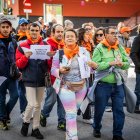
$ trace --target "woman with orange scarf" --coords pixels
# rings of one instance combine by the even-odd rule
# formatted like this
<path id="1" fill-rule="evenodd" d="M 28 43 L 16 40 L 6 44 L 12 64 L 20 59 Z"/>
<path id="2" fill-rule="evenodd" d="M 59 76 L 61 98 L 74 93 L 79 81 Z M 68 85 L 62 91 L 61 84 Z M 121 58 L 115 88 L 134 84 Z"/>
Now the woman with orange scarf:
<path id="1" fill-rule="evenodd" d="M 89 67 L 87 64 L 88 61 L 90 61 L 90 56 L 86 49 L 78 46 L 76 42 L 77 42 L 77 35 L 75 31 L 71 29 L 72 30 L 67 30 L 64 35 L 65 46 L 64 47 L 64 54 L 62 58 L 62 62 L 59 62 L 59 51 L 57 51 L 57 52 L 53 58 L 53 60 L 51 72 L 57 79 L 61 79 L 60 84 L 60 88 L 58 94 L 63 105 L 66 113 L 66 140 L 78 140 L 77 131 L 77 124 L 76 119 L 77 115 L 77 111 L 80 107 L 81 104 L 85 97 L 87 91 L 86 80 L 84 80 L 90 76 L 90 70 L 89 72 L 89 76 L 83 77 L 81 70 L 81 66 L 83 62 L 84 66 L 84 68 L 82 68 L 86 70 L 90 68 Z M 93 62 L 93 68 L 95 68 L 97 67 L 96 63 Z"/>

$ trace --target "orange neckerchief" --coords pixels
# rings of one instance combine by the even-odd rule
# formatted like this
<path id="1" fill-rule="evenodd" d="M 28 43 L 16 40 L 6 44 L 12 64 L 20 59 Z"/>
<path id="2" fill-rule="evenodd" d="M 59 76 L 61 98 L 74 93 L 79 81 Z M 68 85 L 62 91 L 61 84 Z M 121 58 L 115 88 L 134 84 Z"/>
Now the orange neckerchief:
<path id="1" fill-rule="evenodd" d="M 27 36 L 27 32 L 23 32 L 19 30 L 18 31 L 17 37 L 18 36 L 19 36 L 18 41 L 22 38 L 22 37 Z"/>
<path id="2" fill-rule="evenodd" d="M 0 35 L 0 39 L 5 38 L 9 38 L 9 35 L 8 37 L 4 37 L 1 33 Z"/>
<path id="3" fill-rule="evenodd" d="M 62 45 L 63 47 L 64 45 L 64 41 L 63 40 L 59 42 L 53 37 L 50 38 L 57 44 L 58 48 L 59 49 L 63 49 Z"/>
<path id="4" fill-rule="evenodd" d="M 131 50 L 131 48 L 125 47 L 125 50 L 127 54 L 130 54 Z"/>
<path id="5" fill-rule="evenodd" d="M 109 45 L 106 39 L 102 39 L 104 40 L 100 42 L 105 45 L 108 49 L 109 52 L 111 49 L 116 49 L 114 50 L 118 49 L 118 42 L 119 44 L 118 39 L 112 47 L 110 44 Z"/>
<path id="6" fill-rule="evenodd" d="M 74 45 L 70 47 L 72 48 L 70 49 L 66 46 L 64 46 L 64 53 L 68 59 L 69 59 L 73 58 L 77 53 L 78 55 L 79 50 L 79 46 L 78 45 Z"/>
<path id="7" fill-rule="evenodd" d="M 32 42 L 32 44 L 38 43 L 42 37 L 40 35 L 38 39 L 34 40 L 33 41 L 30 35 L 29 36 L 28 34 L 27 39 Z"/>
<path id="8" fill-rule="evenodd" d="M 87 51 L 91 52 L 92 48 L 91 49 L 91 44 L 88 42 L 82 41 L 82 43 L 81 43 L 83 47 L 85 47 Z"/>

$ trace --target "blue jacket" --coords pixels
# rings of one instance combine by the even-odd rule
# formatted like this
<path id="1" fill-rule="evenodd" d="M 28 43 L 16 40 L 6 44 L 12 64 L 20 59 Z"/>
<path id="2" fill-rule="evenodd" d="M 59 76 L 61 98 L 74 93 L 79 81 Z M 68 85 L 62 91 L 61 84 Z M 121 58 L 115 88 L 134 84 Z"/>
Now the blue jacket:
<path id="1" fill-rule="evenodd" d="M 5 46 L 4 42 L 3 42 L 1 38 L 0 40 L 0 76 L 4 76 L 8 78 L 10 77 L 10 63 L 14 63 L 15 61 L 15 50 L 17 46 L 17 45 L 16 41 L 12 38 L 10 36 L 9 41 L 8 46 Z"/>

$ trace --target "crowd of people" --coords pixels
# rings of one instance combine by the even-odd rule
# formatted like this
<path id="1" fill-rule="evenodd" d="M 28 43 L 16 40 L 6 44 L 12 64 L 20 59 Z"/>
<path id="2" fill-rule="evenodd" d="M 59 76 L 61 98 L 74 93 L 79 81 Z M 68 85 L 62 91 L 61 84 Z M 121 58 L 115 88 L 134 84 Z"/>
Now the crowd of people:
<path id="1" fill-rule="evenodd" d="M 120 22 L 117 27 L 113 26 L 96 28 L 92 22 L 84 23 L 79 29 L 74 29 L 74 23 L 69 20 L 64 20 L 64 25 L 58 24 L 55 19 L 49 24 L 44 24 L 42 16 L 36 22 L 32 22 L 24 18 L 19 19 L 17 30 L 12 29 L 12 23 L 7 18 L 3 17 L 0 20 L 0 128 L 4 130 L 9 130 L 9 124 L 12 119 L 10 115 L 19 98 L 20 113 L 23 120 L 20 132 L 23 136 L 27 137 L 29 128 L 32 122 L 32 129 L 31 136 L 32 136 L 38 139 L 43 139 L 44 137 L 39 129 L 41 124 L 42 127 L 46 127 L 48 118 L 52 110 L 55 103 L 57 102 L 57 108 L 58 122 L 57 129 L 60 130 L 65 131 L 66 135 L 66 140 L 78 140 L 77 119 L 77 115 L 82 115 L 84 121 L 90 123 L 93 128 L 93 133 L 94 137 L 101 138 L 102 118 L 105 110 L 108 105 L 109 98 L 111 101 L 111 108 L 113 115 L 113 136 L 112 140 L 124 140 L 123 136 L 123 128 L 125 120 L 125 114 L 123 109 L 124 105 L 125 92 L 124 87 L 124 77 L 122 77 L 121 72 L 126 73 L 126 79 L 131 60 L 135 64 L 136 80 L 135 93 L 137 97 L 137 100 L 134 112 L 140 114 L 140 107 L 139 109 L 140 101 L 140 26 L 138 26 L 138 35 L 135 37 L 133 43 L 130 39 L 130 35 L 132 30 L 130 27 L 125 26 L 123 22 Z M 50 46 L 50 50 L 46 55 L 50 59 L 36 59 L 32 57 L 33 53 L 30 49 L 38 44 L 41 50 L 43 46 L 48 45 Z M 93 92 L 94 98 L 94 102 L 89 102 L 84 111 L 80 107 L 87 96 L 90 88 L 98 77 L 98 81 Z M 102 74 L 109 71 L 111 68 L 112 70 L 108 75 Z M 6 103 L 7 93 L 9 97 L 8 103 Z M 44 99 L 44 103 L 41 110 L 41 104 Z M 94 107 L 94 112 L 91 111 L 91 107 Z"/>

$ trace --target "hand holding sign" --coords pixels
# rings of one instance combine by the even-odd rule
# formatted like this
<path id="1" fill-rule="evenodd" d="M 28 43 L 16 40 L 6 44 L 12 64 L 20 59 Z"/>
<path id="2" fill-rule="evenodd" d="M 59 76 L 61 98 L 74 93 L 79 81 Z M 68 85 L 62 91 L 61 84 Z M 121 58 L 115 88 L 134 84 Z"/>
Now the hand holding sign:
<path id="1" fill-rule="evenodd" d="M 56 51 L 49 51 L 51 52 L 47 52 L 47 54 L 49 57 L 53 57 L 55 55 Z"/>

